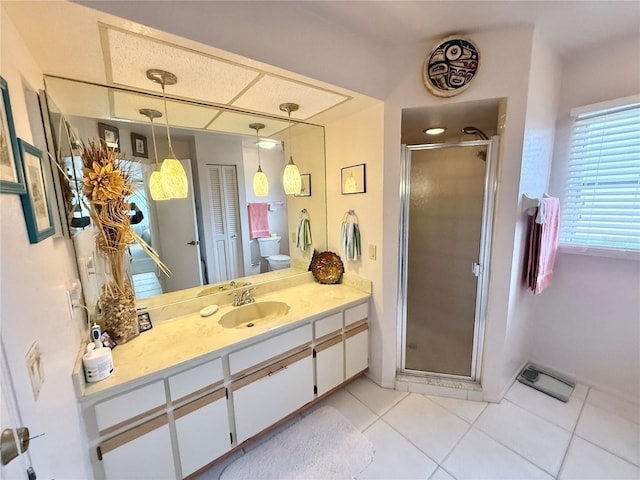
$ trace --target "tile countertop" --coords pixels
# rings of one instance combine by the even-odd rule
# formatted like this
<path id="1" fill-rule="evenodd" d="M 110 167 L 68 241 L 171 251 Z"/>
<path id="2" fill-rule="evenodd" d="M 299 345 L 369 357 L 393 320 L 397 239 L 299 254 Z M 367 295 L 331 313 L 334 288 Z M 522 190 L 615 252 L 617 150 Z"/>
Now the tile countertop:
<path id="1" fill-rule="evenodd" d="M 259 285 L 254 292 L 255 302 L 278 301 L 288 304 L 290 308 L 287 314 L 273 322 L 257 323 L 253 328 L 223 328 L 218 322 L 223 314 L 237 308 L 229 304 L 221 305 L 216 313 L 208 317 L 200 317 L 198 307 L 186 314 L 159 323 L 126 344 L 118 345 L 113 351 L 114 372 L 110 377 L 95 383 L 85 383 L 80 354 L 73 373 L 77 396 L 82 400 L 99 393 L 104 394 L 109 390 L 120 391 L 120 386 L 132 387 L 135 380 L 151 380 L 159 372 L 217 351 L 221 354 L 238 349 L 253 342 L 260 336 L 262 340 L 279 332 L 283 327 L 290 326 L 303 320 L 307 321 L 322 317 L 350 305 L 360 303 L 371 295 L 367 292 L 345 284 L 327 285 L 307 281 L 295 286 L 261 294 Z"/>

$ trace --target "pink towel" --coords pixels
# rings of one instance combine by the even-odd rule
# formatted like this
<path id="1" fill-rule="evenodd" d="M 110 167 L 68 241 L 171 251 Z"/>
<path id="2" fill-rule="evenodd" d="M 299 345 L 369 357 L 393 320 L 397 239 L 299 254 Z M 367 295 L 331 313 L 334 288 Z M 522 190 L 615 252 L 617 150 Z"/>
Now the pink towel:
<path id="1" fill-rule="evenodd" d="M 250 239 L 252 239 L 270 236 L 268 221 L 268 203 L 248 203 L 248 210 L 250 234 Z"/>
<path id="2" fill-rule="evenodd" d="M 541 227 L 537 241 L 537 255 L 533 258 L 536 263 L 536 270 L 533 284 L 530 286 L 536 295 L 540 293 L 551 283 L 553 276 L 553 270 L 557 249 L 559 229 L 560 208 L 559 199 L 552 197 L 547 197 L 542 200 L 545 204 L 546 210 L 546 218 L 545 223 L 538 226 Z"/>

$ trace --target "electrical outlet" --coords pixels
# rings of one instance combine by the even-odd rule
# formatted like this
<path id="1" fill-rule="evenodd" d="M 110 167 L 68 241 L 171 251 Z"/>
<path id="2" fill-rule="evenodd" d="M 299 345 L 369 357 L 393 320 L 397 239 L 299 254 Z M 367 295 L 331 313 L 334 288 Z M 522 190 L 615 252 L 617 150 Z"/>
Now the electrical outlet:
<path id="1" fill-rule="evenodd" d="M 369 245 L 369 259 L 372 260 L 376 260 L 376 245 Z"/>
<path id="2" fill-rule="evenodd" d="M 35 400 L 37 400 L 45 378 L 42 363 L 41 352 L 38 343 L 34 342 L 26 355 L 26 364 L 30 379 Z"/>

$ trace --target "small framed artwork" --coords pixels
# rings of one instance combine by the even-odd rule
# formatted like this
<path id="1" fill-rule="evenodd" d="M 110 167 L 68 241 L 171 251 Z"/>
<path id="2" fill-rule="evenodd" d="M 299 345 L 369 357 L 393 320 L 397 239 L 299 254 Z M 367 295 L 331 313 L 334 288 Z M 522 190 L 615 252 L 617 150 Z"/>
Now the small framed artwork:
<path id="1" fill-rule="evenodd" d="M 148 158 L 147 138 L 146 137 L 133 132 L 131 132 L 131 140 L 133 152 L 133 156 L 139 157 Z"/>
<path id="2" fill-rule="evenodd" d="M 104 347 L 107 347 L 111 349 L 116 348 L 117 344 L 112 338 L 107 331 L 103 331 L 101 335 L 101 341 Z"/>
<path id="3" fill-rule="evenodd" d="M 25 177 L 26 193 L 21 195 L 21 200 L 27 228 L 30 243 L 34 244 L 39 242 L 55 233 L 55 229 L 45 186 L 43 163 L 44 160 L 42 151 L 18 138 L 18 147 Z"/>
<path id="4" fill-rule="evenodd" d="M 5 193 L 24 194 L 26 190 L 22 166 L 19 160 L 19 156 L 17 140 L 15 133 L 7 82 L 0 76 L 0 85 L 2 92 L 2 102 L 0 102 L 0 193 Z"/>
<path id="5" fill-rule="evenodd" d="M 106 142 L 107 146 L 113 149 L 114 151 L 119 152 L 119 132 L 118 128 L 99 122 L 98 125 L 99 133 L 99 137 Z"/>
<path id="6" fill-rule="evenodd" d="M 341 192 L 343 195 L 348 194 L 357 194 L 366 192 L 366 179 L 365 164 L 352 165 L 354 166 L 344 167 L 341 170 Z"/>
<path id="7" fill-rule="evenodd" d="M 138 319 L 139 329 L 140 333 L 152 329 L 152 324 L 151 320 L 150 315 L 148 312 L 138 313 Z"/>
<path id="8" fill-rule="evenodd" d="M 311 196 L 311 174 L 301 174 L 301 189 L 300 193 L 296 194 L 295 195 L 295 196 L 300 197 L 307 197 Z"/>

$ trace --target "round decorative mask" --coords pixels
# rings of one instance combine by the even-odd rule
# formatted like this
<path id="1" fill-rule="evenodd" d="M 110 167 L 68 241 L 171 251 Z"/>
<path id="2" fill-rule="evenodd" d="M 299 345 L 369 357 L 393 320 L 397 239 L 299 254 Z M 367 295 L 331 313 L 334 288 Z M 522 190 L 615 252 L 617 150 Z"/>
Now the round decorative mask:
<path id="1" fill-rule="evenodd" d="M 475 77 L 479 68 L 480 56 L 478 47 L 469 39 L 461 36 L 451 36 L 439 41 L 426 58 L 423 69 L 423 79 L 427 90 L 435 96 L 450 97 L 458 94 L 464 91 Z"/>

